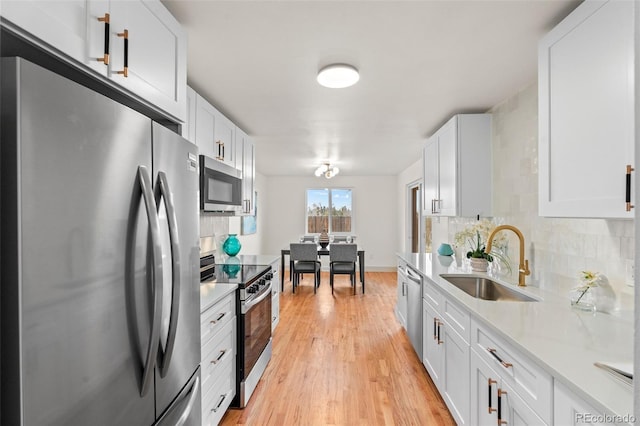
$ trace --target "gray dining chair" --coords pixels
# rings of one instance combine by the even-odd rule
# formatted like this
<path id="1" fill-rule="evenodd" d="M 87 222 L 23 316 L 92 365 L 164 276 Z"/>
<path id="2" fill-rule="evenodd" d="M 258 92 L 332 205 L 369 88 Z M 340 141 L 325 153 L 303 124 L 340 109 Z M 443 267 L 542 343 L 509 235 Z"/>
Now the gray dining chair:
<path id="1" fill-rule="evenodd" d="M 302 274 L 307 273 L 314 273 L 314 294 L 320 284 L 320 273 L 321 263 L 318 259 L 318 253 L 316 244 L 300 243 L 290 243 L 290 254 L 291 266 L 293 274 L 292 285 L 293 294 L 296 288 L 299 284 Z"/>
<path id="2" fill-rule="evenodd" d="M 351 239 L 350 243 L 355 243 L 356 236 L 350 235 L 352 236 L 342 235 L 333 235 L 334 239 L 333 242 L 338 243 L 345 243 L 347 242 L 347 238 L 350 237 Z"/>
<path id="3" fill-rule="evenodd" d="M 346 274 L 350 275 L 350 281 L 355 293 L 356 293 L 356 271 L 357 249 L 357 244 L 334 244 L 330 245 L 330 284 L 333 295 L 334 285 L 334 275 L 339 274 Z"/>

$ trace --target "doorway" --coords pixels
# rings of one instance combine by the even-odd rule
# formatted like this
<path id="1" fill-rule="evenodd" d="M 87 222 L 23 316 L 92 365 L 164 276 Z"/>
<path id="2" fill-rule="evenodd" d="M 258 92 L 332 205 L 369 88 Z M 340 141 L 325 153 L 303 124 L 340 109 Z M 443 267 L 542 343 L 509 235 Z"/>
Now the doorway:
<path id="1" fill-rule="evenodd" d="M 406 251 L 412 253 L 420 253 L 424 251 L 423 239 L 421 238 L 422 232 L 421 210 L 422 188 L 422 183 L 419 181 L 411 183 L 407 187 L 407 238 Z"/>

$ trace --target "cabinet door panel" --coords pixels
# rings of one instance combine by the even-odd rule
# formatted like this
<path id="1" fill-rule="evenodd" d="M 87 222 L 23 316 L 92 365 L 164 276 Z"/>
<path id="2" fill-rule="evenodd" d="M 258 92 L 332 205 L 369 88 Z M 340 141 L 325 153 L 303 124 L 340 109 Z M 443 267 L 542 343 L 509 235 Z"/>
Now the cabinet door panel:
<path id="1" fill-rule="evenodd" d="M 236 151 L 235 147 L 236 127 L 234 123 L 216 109 L 215 114 L 214 143 L 221 145 L 222 157 L 222 161 L 232 167 L 241 167 L 241 164 L 236 164 Z"/>
<path id="2" fill-rule="evenodd" d="M 497 421 L 497 391 L 499 384 L 499 377 L 473 350 L 471 351 L 470 386 L 471 391 L 469 423 L 475 425 L 495 425 Z"/>
<path id="3" fill-rule="evenodd" d="M 458 425 L 469 424 L 469 410 L 470 388 L 469 384 L 470 362 L 470 349 L 468 345 L 448 324 L 444 323 L 441 327 L 441 332 L 444 341 L 443 345 L 444 349 L 442 369 L 443 379 L 442 389 L 443 397 Z"/>
<path id="4" fill-rule="evenodd" d="M 428 303 L 423 300 L 423 363 L 433 381 L 439 389 L 441 388 L 442 350 L 442 345 L 437 338 L 437 332 L 439 317 L 437 313 Z"/>
<path id="5" fill-rule="evenodd" d="M 196 108 L 196 95 L 195 91 L 191 88 L 187 86 L 186 99 L 187 109 L 185 122 L 182 127 L 182 136 L 186 139 L 195 144 L 195 130 Z"/>
<path id="6" fill-rule="evenodd" d="M 455 216 L 457 213 L 456 209 L 457 203 L 457 138 L 456 134 L 457 126 L 457 117 L 447 123 L 438 133 L 439 151 L 439 175 L 440 179 L 439 198 L 439 213 L 446 216 Z"/>
<path id="7" fill-rule="evenodd" d="M 502 395 L 502 419 L 506 420 L 506 424 L 515 426 L 524 425 L 538 426 L 547 425 L 535 412 L 532 408 L 528 406 L 520 396 L 507 384 L 501 382 L 501 389 L 506 393 Z"/>
<path id="8" fill-rule="evenodd" d="M 215 108 L 199 95 L 196 94 L 195 130 L 194 138 L 201 155 L 205 155 L 211 158 L 215 158 L 218 156 L 217 152 L 214 148 Z"/>
<path id="9" fill-rule="evenodd" d="M 634 99 L 633 10 L 635 2 L 610 1 L 605 3 L 599 2 L 585 2 L 551 32 L 540 44 L 539 77 L 540 115 L 540 200 L 539 211 L 542 216 L 633 218 L 633 213 L 625 211 L 625 166 L 634 164 Z"/>
<path id="10" fill-rule="evenodd" d="M 397 294 L 396 311 L 396 315 L 400 323 L 405 330 L 407 329 L 407 292 L 406 283 L 408 279 L 405 272 L 407 267 L 406 263 L 404 261 L 398 260 L 397 277 Z"/>
<path id="11" fill-rule="evenodd" d="M 439 199 L 438 182 L 438 139 L 437 136 L 430 138 L 423 151 L 423 215 L 433 215 L 435 212 L 435 201 Z"/>
<path id="12" fill-rule="evenodd" d="M 159 2 L 143 1 L 111 1 L 111 20 L 112 34 L 111 77 L 119 84 L 170 113 L 183 122 L 186 116 L 186 37 L 180 25 Z M 128 78 L 118 72 L 124 70 L 125 48 L 124 38 L 117 35 L 128 30 Z"/>
<path id="13" fill-rule="evenodd" d="M 243 180 L 242 184 L 243 188 L 242 194 L 243 204 L 243 214 L 251 215 L 255 214 L 254 186 L 255 174 L 255 145 L 248 135 L 238 128 L 236 128 L 235 142 L 236 167 L 242 171 Z"/>
<path id="14" fill-rule="evenodd" d="M 554 383 L 554 420 L 555 424 L 568 426 L 591 425 L 613 425 L 613 423 L 602 423 L 597 420 L 603 419 L 601 414 L 579 397 L 573 393 L 561 383 L 557 379 Z"/>
<path id="15" fill-rule="evenodd" d="M 11 0 L 2 2 L 1 12 L 3 17 L 30 34 L 36 37 L 65 54 L 78 61 L 85 62 L 86 52 L 85 48 L 86 26 L 89 3 L 87 0 L 47 1 Z"/>

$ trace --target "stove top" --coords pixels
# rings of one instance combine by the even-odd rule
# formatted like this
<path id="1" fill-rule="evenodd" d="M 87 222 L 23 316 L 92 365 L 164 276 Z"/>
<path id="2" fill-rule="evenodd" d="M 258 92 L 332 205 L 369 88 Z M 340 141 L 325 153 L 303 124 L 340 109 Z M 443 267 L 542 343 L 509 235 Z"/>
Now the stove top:
<path id="1" fill-rule="evenodd" d="M 270 289 L 270 282 L 273 277 L 272 269 L 270 265 L 257 265 L 241 264 L 239 259 L 234 257 L 225 258 L 221 263 L 217 262 L 213 254 L 208 253 L 200 257 L 200 271 L 202 283 L 230 284 L 235 284 L 239 287 L 238 295 L 240 301 L 249 301 Z"/>
<path id="2" fill-rule="evenodd" d="M 215 274 L 217 283 L 229 283 L 238 284 L 241 289 L 250 285 L 255 281 L 271 270 L 270 265 L 247 265 L 231 263 L 215 264 Z"/>

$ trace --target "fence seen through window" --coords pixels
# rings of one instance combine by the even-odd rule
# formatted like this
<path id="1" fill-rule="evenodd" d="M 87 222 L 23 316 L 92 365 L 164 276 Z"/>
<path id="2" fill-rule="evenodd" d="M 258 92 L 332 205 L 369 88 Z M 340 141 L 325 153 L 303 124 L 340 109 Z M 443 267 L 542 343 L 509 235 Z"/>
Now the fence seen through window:
<path id="1" fill-rule="evenodd" d="M 331 233 L 349 233 L 353 232 L 352 213 L 352 190 L 340 188 L 322 189 L 307 189 L 306 221 L 307 227 L 306 232 L 310 234 L 317 233 L 324 231 Z"/>

